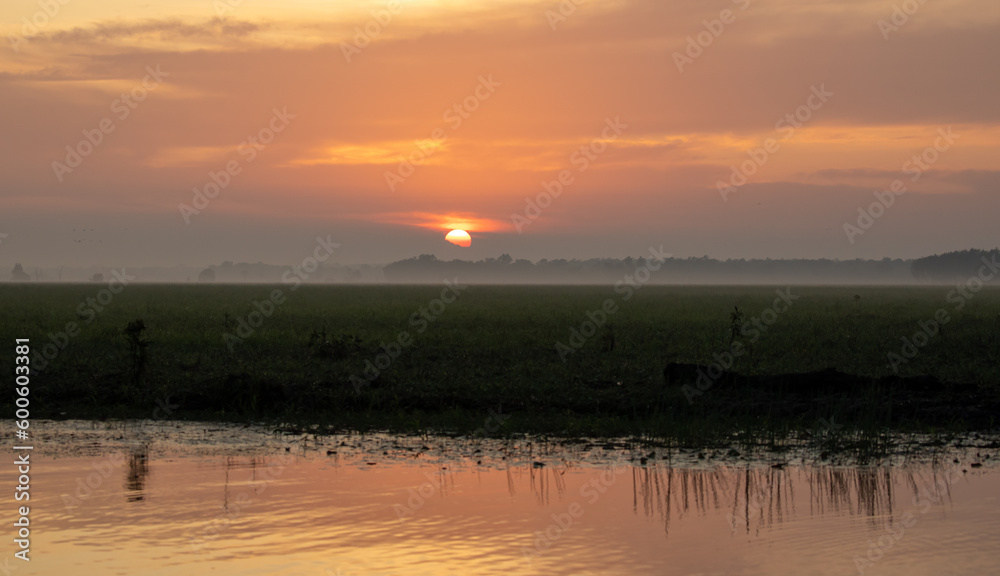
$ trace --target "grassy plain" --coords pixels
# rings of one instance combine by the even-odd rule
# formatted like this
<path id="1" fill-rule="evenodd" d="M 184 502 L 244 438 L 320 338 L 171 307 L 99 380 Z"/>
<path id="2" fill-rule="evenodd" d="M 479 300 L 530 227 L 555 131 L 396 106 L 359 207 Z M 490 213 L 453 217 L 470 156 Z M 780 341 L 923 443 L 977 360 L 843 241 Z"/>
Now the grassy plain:
<path id="1" fill-rule="evenodd" d="M 340 285 L 336 286 L 192 285 L 133 285 L 99 304 L 103 285 L 0 285 L 0 331 L 9 345 L 0 358 L 2 372 L 13 374 L 14 338 L 32 339 L 32 417 L 123 417 L 295 422 L 353 429 L 476 431 L 500 435 L 516 432 L 704 438 L 760 431 L 773 435 L 814 428 L 817 421 L 874 427 L 970 428 L 959 409 L 927 418 L 902 414 L 876 379 L 893 375 L 890 352 L 907 357 L 905 343 L 944 311 L 948 319 L 935 334 L 916 338 L 913 357 L 897 365 L 899 375 L 931 375 L 941 381 L 941 397 L 954 399 L 945 383 L 966 383 L 971 404 L 996 398 L 1000 389 L 1000 288 L 986 288 L 965 298 L 948 287 L 790 287 L 702 287 L 645 286 L 628 293 L 608 286 L 467 286 L 448 304 L 433 301 L 454 296 L 442 286 Z M 680 385 L 666 385 L 662 371 L 668 362 L 708 365 L 723 358 L 736 340 L 744 347 L 728 369 L 743 375 L 767 375 L 832 369 L 872 379 L 872 388 L 844 389 L 842 397 L 800 398 L 782 409 L 783 394 L 755 400 L 737 386 L 711 386 L 689 400 Z M 572 329 L 589 335 L 587 321 L 605 306 L 614 310 L 590 338 L 573 338 Z M 249 316 L 276 290 L 284 297 L 268 316 Z M 390 363 L 382 345 L 400 341 L 401 333 L 408 337 Z M 259 324 L 237 342 L 225 342 L 244 325 Z M 13 396 L 7 395 L 3 411 L 13 414 Z M 366 368 L 368 362 L 381 367 L 377 378 Z M 557 351 L 559 341 L 574 352 Z"/>

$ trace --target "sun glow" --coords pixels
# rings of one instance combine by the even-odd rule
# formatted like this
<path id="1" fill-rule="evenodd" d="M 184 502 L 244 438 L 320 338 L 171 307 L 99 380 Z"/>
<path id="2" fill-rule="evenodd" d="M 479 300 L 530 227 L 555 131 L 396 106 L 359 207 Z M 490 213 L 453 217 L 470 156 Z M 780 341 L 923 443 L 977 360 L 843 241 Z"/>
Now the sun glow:
<path id="1" fill-rule="evenodd" d="M 458 229 L 449 231 L 445 238 L 450 243 L 463 247 L 467 247 L 471 246 L 471 236 L 466 231 Z"/>
<path id="2" fill-rule="evenodd" d="M 448 231 L 453 230 L 483 232 L 495 232 L 510 229 L 510 222 L 480 217 L 466 213 L 446 213 L 448 214 L 421 212 L 395 212 L 377 214 L 371 217 L 374 221 L 386 223 L 420 227 L 428 229 Z"/>

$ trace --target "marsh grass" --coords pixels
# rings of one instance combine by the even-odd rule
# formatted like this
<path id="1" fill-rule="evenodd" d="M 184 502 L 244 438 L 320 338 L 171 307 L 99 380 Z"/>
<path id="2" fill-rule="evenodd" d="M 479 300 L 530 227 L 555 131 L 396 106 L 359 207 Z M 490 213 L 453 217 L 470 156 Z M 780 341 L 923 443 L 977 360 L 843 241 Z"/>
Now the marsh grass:
<path id="1" fill-rule="evenodd" d="M 776 374 L 831 369 L 874 378 L 893 375 L 886 358 L 940 308 L 948 310 L 952 320 L 899 371 L 901 375 L 930 374 L 946 382 L 970 382 L 995 395 L 1000 377 L 1000 289 L 983 289 L 958 312 L 946 300 L 948 287 L 798 287 L 792 291 L 801 298 L 751 343 L 741 327 L 772 305 L 774 287 L 645 287 L 626 302 L 605 286 L 471 286 L 421 333 L 410 317 L 440 294 L 440 286 L 302 286 L 232 352 L 222 339 L 275 287 L 259 285 L 131 285 L 90 323 L 76 315 L 77 306 L 95 292 L 92 285 L 0 285 L 1 330 L 9 339 L 28 337 L 37 351 L 73 321 L 81 332 L 34 379 L 32 402 L 38 416 L 91 417 L 149 417 L 157 399 L 169 395 L 181 404 L 176 418 L 317 423 L 336 429 L 468 431 L 481 428 L 490 408 L 511 416 L 494 435 L 524 432 L 570 436 L 633 436 L 693 445 L 731 442 L 734 433 L 747 444 L 779 444 L 790 434 L 811 428 L 820 416 L 843 423 L 843 435 L 825 440 L 828 449 L 851 444 L 881 451 L 886 429 L 967 428 L 960 414 L 930 424 L 893 411 L 886 392 L 875 387 L 809 404 L 801 414 L 779 409 L 786 398 L 778 395 L 774 408 L 761 405 L 755 389 L 712 388 L 690 406 L 678 389 L 665 387 L 661 371 L 667 362 L 710 364 L 738 338 L 745 340 L 753 353 L 733 368 L 744 374 Z M 554 347 L 608 298 L 615 298 L 620 309 L 597 334 L 562 363 Z M 403 330 L 414 341 L 360 393 L 350 383 Z M 12 355 L 0 358 L 1 369 L 9 369 Z"/>

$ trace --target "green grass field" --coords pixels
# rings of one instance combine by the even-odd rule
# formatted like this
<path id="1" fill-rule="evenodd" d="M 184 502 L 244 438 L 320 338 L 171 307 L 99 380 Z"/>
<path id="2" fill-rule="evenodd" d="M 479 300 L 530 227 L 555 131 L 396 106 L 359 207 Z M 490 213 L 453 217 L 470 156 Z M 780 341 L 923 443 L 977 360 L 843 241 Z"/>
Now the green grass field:
<path id="1" fill-rule="evenodd" d="M 655 434 L 690 428 L 733 426 L 731 404 L 740 402 L 727 391 L 709 389 L 690 406 L 678 388 L 664 385 L 663 368 L 669 362 L 711 365 L 738 341 L 744 350 L 728 369 L 746 375 L 815 371 L 830 367 L 855 375 L 879 377 L 893 374 L 890 353 L 913 357 L 897 363 L 900 375 L 930 374 L 943 381 L 972 383 L 993 394 L 1000 386 L 1000 289 L 988 288 L 962 297 L 950 287 L 795 287 L 781 300 L 773 287 L 643 287 L 628 294 L 608 286 L 556 287 L 470 286 L 440 302 L 445 286 L 303 286 L 139 285 L 101 294 L 104 285 L 0 285 L 2 332 L 11 344 L 0 359 L 5 374 L 13 373 L 14 338 L 31 338 L 34 369 L 32 400 L 33 416 L 296 419 L 354 428 L 492 430 L 490 411 L 510 416 L 501 430 L 581 434 L 600 433 Z M 945 313 L 948 321 L 912 351 L 904 345 L 929 322 Z M 250 314 L 277 289 L 282 296 L 268 317 Z M 129 323 L 141 319 L 145 327 L 130 339 L 125 333 Z M 601 324 L 588 339 L 572 333 L 590 334 L 588 317 Z M 385 352 L 382 345 L 403 341 L 402 347 Z M 380 368 L 377 379 L 367 363 Z"/>

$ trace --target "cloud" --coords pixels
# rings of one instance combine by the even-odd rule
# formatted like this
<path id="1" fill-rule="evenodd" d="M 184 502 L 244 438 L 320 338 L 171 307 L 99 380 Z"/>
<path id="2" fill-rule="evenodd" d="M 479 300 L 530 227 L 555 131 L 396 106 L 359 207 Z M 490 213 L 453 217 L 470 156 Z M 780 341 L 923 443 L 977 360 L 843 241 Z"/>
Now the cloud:
<path id="1" fill-rule="evenodd" d="M 31 40 L 47 41 L 62 44 L 118 43 L 141 41 L 145 39 L 156 38 L 163 40 L 190 39 L 210 39 L 214 41 L 226 38 L 243 39 L 268 28 L 268 24 L 218 18 L 214 18 L 200 23 L 187 22 L 179 18 L 167 18 L 165 19 L 151 19 L 134 22 L 125 21 L 101 22 L 86 26 L 79 26 L 49 33 L 43 32 Z"/>
<path id="2" fill-rule="evenodd" d="M 512 228 L 509 221 L 484 218 L 471 213 L 432 213 L 415 211 L 413 212 L 392 212 L 372 214 L 365 216 L 376 222 L 404 225 L 446 231 L 457 229 L 465 230 L 471 233 L 482 232 L 508 231 Z"/>
<path id="3" fill-rule="evenodd" d="M 971 191 L 983 194 L 988 194 L 996 197 L 1000 197 L 1000 170 L 962 170 L 958 171 L 943 172 L 939 174 L 932 174 L 943 181 L 956 183 L 966 187 Z"/>

